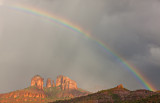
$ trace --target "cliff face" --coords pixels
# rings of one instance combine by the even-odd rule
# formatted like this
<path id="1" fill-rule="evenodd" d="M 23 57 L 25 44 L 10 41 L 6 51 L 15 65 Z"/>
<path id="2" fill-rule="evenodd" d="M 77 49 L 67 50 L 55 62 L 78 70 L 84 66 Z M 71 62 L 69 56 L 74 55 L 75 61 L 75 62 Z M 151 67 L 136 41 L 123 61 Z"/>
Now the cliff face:
<path id="1" fill-rule="evenodd" d="M 46 88 L 55 87 L 55 84 L 53 79 L 52 81 L 49 77 L 46 82 Z"/>
<path id="2" fill-rule="evenodd" d="M 52 79 L 48 78 L 46 83 L 46 87 L 49 88 L 51 87 L 51 80 Z"/>
<path id="3" fill-rule="evenodd" d="M 34 76 L 31 80 L 31 86 L 35 86 L 39 89 L 43 89 L 43 81 L 44 79 L 38 75 Z"/>
<path id="4" fill-rule="evenodd" d="M 77 83 L 69 78 L 65 76 L 60 75 L 60 76 L 57 77 L 56 83 L 56 87 L 60 87 L 62 90 L 77 90 Z"/>
<path id="5" fill-rule="evenodd" d="M 52 82 L 52 87 L 55 87 L 55 84 L 53 79 Z"/>

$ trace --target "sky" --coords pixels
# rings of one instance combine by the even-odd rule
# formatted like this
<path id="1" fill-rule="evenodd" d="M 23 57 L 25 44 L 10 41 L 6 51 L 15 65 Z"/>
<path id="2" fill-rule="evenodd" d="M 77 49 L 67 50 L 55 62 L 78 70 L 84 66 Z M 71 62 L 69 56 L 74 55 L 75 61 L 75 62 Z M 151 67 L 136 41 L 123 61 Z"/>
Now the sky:
<path id="1" fill-rule="evenodd" d="M 160 28 L 160 1 L 158 0 L 84 0 L 0 0 L 0 74 L 0 93 L 3 93 L 25 88 L 30 86 L 31 78 L 37 74 L 43 77 L 45 82 L 47 78 L 52 78 L 54 81 L 58 75 L 65 75 L 76 81 L 79 87 L 92 92 L 95 92 L 99 90 L 112 88 L 120 84 L 123 84 L 125 88 L 132 90 L 140 89 L 144 89 L 143 85 L 135 77 L 118 59 L 106 51 L 94 41 L 86 38 L 83 34 L 75 32 L 59 24 L 49 21 L 46 17 L 37 16 L 10 8 L 16 4 L 37 8 L 48 12 L 71 22 L 72 23 L 77 25 L 94 36 L 97 39 L 109 45 L 117 54 L 122 56 L 127 61 L 136 67 L 157 90 L 160 90 L 160 84 L 159 80 L 160 76 Z"/>

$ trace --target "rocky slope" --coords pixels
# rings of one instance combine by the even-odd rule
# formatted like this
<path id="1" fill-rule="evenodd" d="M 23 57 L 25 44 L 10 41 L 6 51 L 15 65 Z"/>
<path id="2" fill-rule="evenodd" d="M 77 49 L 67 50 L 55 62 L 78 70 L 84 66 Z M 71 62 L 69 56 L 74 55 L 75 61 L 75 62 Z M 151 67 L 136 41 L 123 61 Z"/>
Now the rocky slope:
<path id="1" fill-rule="evenodd" d="M 45 102 L 46 95 L 44 91 L 39 89 L 36 87 L 29 87 L 22 90 L 19 90 L 8 93 L 2 94 L 0 96 L 0 103 L 18 103 L 27 102 L 25 103 L 29 102 L 33 102 L 31 101 L 38 102 L 43 102 L 41 103 Z"/>
<path id="2" fill-rule="evenodd" d="M 150 99 L 154 100 L 155 96 L 157 97 L 155 98 L 159 98 L 159 95 L 160 93 L 150 91 L 146 90 L 141 90 L 131 91 L 124 88 L 122 84 L 114 88 L 107 90 L 103 90 L 96 93 L 90 94 L 86 96 L 79 97 L 68 100 L 58 101 L 52 103 L 146 103 L 144 102 L 149 103 L 160 103 L 160 102 L 149 102 Z"/>
<path id="3" fill-rule="evenodd" d="M 27 88 L 24 89 L 11 92 L 10 93 L 0 94 L 0 103 L 24 103 L 22 102 L 31 103 L 44 103 L 53 101 L 58 100 L 68 99 L 81 96 L 87 95 L 90 93 L 87 91 L 85 91 L 77 87 L 77 83 L 69 78 L 61 75 L 57 77 L 56 84 L 55 84 L 53 79 L 52 81 L 49 77 L 46 82 L 46 86 L 44 88 L 43 86 L 44 82 L 42 81 L 44 80 L 41 76 L 37 75 L 31 79 L 31 86 Z"/>

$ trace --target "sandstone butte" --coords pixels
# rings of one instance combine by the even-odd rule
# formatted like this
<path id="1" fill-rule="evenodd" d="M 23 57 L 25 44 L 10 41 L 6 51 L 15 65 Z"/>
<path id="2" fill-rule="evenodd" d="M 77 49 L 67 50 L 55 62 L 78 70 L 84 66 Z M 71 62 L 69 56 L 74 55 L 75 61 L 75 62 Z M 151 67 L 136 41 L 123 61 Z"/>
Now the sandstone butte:
<path id="1" fill-rule="evenodd" d="M 35 76 L 31 79 L 31 86 L 35 86 L 39 89 L 43 89 L 43 80 L 44 80 L 41 76 L 37 75 Z"/>
<path id="2" fill-rule="evenodd" d="M 63 90 L 77 90 L 77 83 L 69 78 L 62 75 L 60 75 L 59 77 L 58 75 L 56 82 L 56 86 L 61 88 Z"/>
<path id="3" fill-rule="evenodd" d="M 124 88 L 122 84 L 119 85 L 115 88 L 122 89 Z"/>
<path id="4" fill-rule="evenodd" d="M 68 77 L 62 75 L 58 75 L 60 76 L 57 76 L 56 82 L 56 86 L 54 83 L 54 80 L 52 80 L 49 78 L 47 79 L 46 86 L 48 88 L 53 87 L 57 86 L 55 87 L 60 87 L 62 91 L 63 90 L 77 90 L 78 88 L 77 87 L 77 83 L 73 80 L 72 80 Z M 41 76 L 37 75 L 35 76 L 31 79 L 31 86 L 35 86 L 39 89 L 43 89 L 43 80 L 44 80 Z"/>

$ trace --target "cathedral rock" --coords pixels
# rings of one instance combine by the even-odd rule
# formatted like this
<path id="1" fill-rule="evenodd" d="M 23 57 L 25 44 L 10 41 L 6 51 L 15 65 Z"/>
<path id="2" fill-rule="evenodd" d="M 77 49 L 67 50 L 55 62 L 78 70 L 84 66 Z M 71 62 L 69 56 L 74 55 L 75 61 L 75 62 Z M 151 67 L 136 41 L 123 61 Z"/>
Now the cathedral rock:
<path id="1" fill-rule="evenodd" d="M 55 84 L 53 79 L 52 81 L 49 77 L 47 80 L 46 83 L 46 88 L 54 87 L 58 87 L 62 89 L 63 90 L 77 90 L 77 83 L 73 80 L 72 80 L 68 77 L 61 75 L 59 75 L 56 80 L 56 84 Z M 43 89 L 43 81 L 44 79 L 38 75 L 37 75 L 33 77 L 31 81 L 31 86 L 35 86 L 39 89 Z"/>

